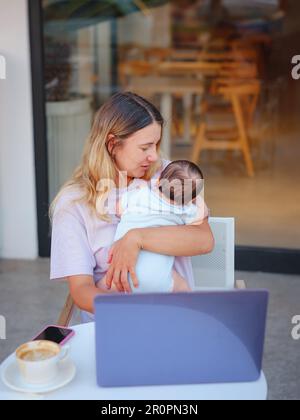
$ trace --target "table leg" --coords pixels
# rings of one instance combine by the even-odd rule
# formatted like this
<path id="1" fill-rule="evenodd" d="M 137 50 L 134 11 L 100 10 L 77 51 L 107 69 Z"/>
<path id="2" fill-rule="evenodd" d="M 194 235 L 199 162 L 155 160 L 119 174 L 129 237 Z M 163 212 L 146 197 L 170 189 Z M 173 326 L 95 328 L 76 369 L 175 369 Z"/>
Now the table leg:
<path id="1" fill-rule="evenodd" d="M 184 95 L 183 99 L 184 117 L 184 132 L 183 137 L 185 145 L 186 144 L 190 144 L 191 134 L 191 124 L 192 104 L 192 95 L 193 94 L 189 93 Z"/>
<path id="2" fill-rule="evenodd" d="M 171 157 L 171 135 L 172 113 L 172 95 L 168 93 L 163 93 L 161 99 L 161 112 L 165 122 L 162 141 L 162 151 L 164 155 L 165 158 L 170 159 Z"/>

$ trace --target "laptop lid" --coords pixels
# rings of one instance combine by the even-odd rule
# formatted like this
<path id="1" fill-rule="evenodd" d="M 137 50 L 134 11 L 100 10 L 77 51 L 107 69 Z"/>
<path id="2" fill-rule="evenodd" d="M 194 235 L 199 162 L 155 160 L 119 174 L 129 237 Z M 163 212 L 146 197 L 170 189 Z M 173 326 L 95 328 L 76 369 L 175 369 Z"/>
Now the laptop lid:
<path id="1" fill-rule="evenodd" d="M 246 382 L 258 380 L 261 373 L 268 298 L 268 291 L 242 290 L 244 291 L 216 291 L 185 293 L 123 294 L 100 295 L 95 300 L 97 382 L 99 386 L 132 386 L 211 383 Z"/>

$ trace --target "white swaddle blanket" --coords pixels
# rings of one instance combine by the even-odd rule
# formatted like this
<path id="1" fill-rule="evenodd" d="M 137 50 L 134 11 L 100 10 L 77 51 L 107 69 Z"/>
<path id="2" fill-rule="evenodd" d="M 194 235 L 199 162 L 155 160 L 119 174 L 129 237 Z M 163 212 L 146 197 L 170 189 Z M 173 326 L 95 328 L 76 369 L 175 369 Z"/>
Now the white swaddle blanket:
<path id="1" fill-rule="evenodd" d="M 119 203 L 119 214 L 121 218 L 116 231 L 114 241 L 121 239 L 130 229 L 141 228 L 167 226 L 173 226 L 187 224 L 199 224 L 203 221 L 205 210 L 205 205 L 203 199 L 197 200 L 197 205 L 192 203 L 185 206 L 175 205 L 168 202 L 168 200 L 160 196 L 156 186 L 151 188 L 146 184 L 123 194 Z M 154 292 L 170 292 L 173 288 L 173 283 L 172 270 L 174 263 L 175 257 L 171 256 L 154 253 L 142 250 L 139 255 L 136 267 L 136 274 L 139 281 L 139 288 L 134 288 L 130 274 L 128 275 L 129 281 L 133 292 L 139 293 Z"/>

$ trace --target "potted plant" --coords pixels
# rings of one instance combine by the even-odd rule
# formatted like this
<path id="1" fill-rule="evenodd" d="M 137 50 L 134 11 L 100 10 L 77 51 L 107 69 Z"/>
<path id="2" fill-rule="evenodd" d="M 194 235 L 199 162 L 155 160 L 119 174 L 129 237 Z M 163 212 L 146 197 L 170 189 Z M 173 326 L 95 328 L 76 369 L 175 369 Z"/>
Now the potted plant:
<path id="1" fill-rule="evenodd" d="M 69 178 L 80 159 L 84 143 L 91 126 L 92 115 L 91 102 L 91 97 L 80 94 L 76 85 L 77 63 L 72 60 L 72 51 L 76 48 L 73 44 L 72 38 L 61 40 L 58 38 L 46 37 L 45 42 L 45 77 L 47 130 L 48 150 L 49 162 L 48 166 L 49 178 L 49 198 L 52 200 L 63 183 Z"/>

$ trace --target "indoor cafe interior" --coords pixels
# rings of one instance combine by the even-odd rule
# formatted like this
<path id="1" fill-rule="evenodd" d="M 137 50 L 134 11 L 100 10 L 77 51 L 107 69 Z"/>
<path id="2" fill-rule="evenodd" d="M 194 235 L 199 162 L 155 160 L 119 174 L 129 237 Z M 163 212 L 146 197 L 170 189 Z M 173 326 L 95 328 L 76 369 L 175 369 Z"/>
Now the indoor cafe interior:
<path id="1" fill-rule="evenodd" d="M 298 116 L 300 101 L 300 82 L 292 77 L 292 58 L 298 53 L 300 2 L 296 0 L 286 1 L 273 0 L 248 2 L 235 0 L 105 1 L 79 1 L 43 0 L 44 32 L 44 63 L 50 198 L 51 200 L 77 164 L 95 112 L 110 95 L 118 91 L 133 91 L 155 103 L 166 120 L 161 148 L 164 156 L 170 159 L 190 159 L 199 165 L 205 176 L 205 200 L 213 216 L 236 218 L 237 245 L 294 249 L 300 249 L 300 190 L 297 186 L 300 176 L 298 158 L 300 154 L 300 123 Z"/>

